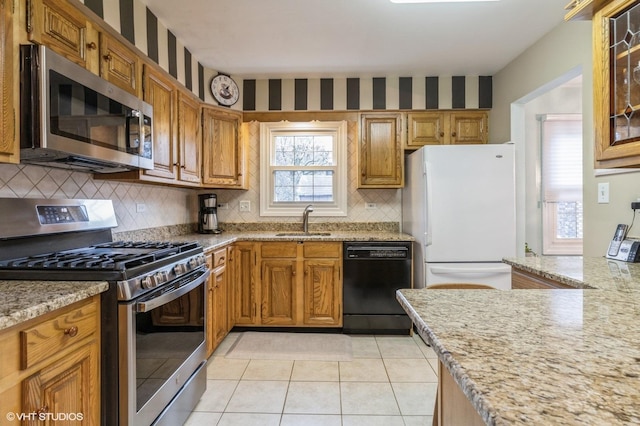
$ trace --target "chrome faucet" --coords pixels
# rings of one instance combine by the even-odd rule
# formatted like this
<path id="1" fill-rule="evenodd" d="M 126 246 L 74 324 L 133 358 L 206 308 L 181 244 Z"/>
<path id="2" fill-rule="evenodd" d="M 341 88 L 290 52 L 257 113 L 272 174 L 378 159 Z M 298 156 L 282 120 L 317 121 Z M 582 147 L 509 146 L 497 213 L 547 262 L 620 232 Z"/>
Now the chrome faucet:
<path id="1" fill-rule="evenodd" d="M 303 231 L 304 233 L 308 233 L 308 222 L 309 214 L 314 211 L 313 210 L 313 206 L 311 205 L 307 205 L 304 210 L 303 213 Z"/>

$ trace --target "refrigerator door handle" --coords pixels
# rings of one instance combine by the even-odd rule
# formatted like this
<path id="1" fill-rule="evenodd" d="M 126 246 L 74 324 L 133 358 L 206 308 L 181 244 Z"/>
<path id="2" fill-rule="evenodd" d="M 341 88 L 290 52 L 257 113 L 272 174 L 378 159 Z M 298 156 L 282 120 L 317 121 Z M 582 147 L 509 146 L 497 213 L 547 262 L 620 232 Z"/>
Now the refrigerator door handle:
<path id="1" fill-rule="evenodd" d="M 431 272 L 435 274 L 450 274 L 454 273 L 469 274 L 475 274 L 490 275 L 495 273 L 499 273 L 510 272 L 503 267 L 476 268 L 459 268 L 437 267 L 431 267 Z"/>
<path id="2" fill-rule="evenodd" d="M 433 192 L 431 188 L 431 176 L 429 164 L 426 160 L 423 164 L 423 175 L 426 181 L 426 185 L 424 185 L 425 194 L 426 212 L 426 220 L 425 243 L 425 247 L 432 245 L 432 230 L 431 226 L 432 208 L 432 199 L 431 199 Z"/>

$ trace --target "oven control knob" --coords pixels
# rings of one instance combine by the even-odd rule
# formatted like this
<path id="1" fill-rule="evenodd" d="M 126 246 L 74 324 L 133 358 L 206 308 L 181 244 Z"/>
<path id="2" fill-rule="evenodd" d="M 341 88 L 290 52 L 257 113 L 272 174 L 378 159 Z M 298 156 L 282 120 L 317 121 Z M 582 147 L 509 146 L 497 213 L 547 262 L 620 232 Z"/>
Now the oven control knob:
<path id="1" fill-rule="evenodd" d="M 176 266 L 175 264 L 174 271 L 175 275 L 178 276 L 183 274 L 187 271 L 186 264 L 177 264 Z"/>
<path id="2" fill-rule="evenodd" d="M 161 271 L 156 273 L 154 278 L 155 278 L 156 285 L 159 285 L 167 281 L 167 275 L 165 271 Z"/>
<path id="3" fill-rule="evenodd" d="M 188 263 L 189 265 L 189 269 L 193 269 L 197 268 L 198 264 L 198 262 L 196 258 L 191 258 Z"/>
<path id="4" fill-rule="evenodd" d="M 157 284 L 152 276 L 145 276 L 141 281 L 142 287 L 146 289 L 150 289 L 155 287 Z"/>

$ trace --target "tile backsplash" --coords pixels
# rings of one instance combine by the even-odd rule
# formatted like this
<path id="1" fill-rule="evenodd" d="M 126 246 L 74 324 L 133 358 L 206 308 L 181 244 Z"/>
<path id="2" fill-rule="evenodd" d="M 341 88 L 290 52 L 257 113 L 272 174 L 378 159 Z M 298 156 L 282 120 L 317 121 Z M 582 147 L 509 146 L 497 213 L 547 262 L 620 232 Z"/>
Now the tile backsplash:
<path id="1" fill-rule="evenodd" d="M 92 174 L 28 165 L 0 164 L 0 197 L 11 198 L 47 198 L 112 199 L 119 226 L 113 230 L 119 232 L 181 224 L 195 223 L 197 215 L 192 206 L 197 205 L 197 198 L 193 190 L 151 185 L 135 184 L 93 179 Z M 144 204 L 144 212 L 138 212 L 138 204 Z"/>
<path id="2" fill-rule="evenodd" d="M 140 184 L 94 179 L 92 174 L 32 165 L 0 164 L 0 197 L 17 198 L 45 198 L 112 199 L 119 226 L 113 232 L 124 232 L 145 229 L 197 223 L 198 193 L 217 193 L 219 202 L 228 204 L 228 209 L 218 209 L 220 223 L 298 222 L 302 217 L 259 217 L 259 122 L 252 122 L 245 125 L 246 136 L 249 147 L 249 176 L 250 188 L 246 190 L 193 190 L 156 185 Z M 310 217 L 310 224 L 325 222 L 401 223 L 401 191 L 396 189 L 357 189 L 357 122 L 348 122 L 348 215 L 344 217 Z M 251 212 L 239 212 L 239 203 L 246 200 L 251 202 Z M 365 203 L 375 203 L 376 209 L 365 209 Z M 139 211 L 139 204 L 144 204 L 144 211 Z"/>

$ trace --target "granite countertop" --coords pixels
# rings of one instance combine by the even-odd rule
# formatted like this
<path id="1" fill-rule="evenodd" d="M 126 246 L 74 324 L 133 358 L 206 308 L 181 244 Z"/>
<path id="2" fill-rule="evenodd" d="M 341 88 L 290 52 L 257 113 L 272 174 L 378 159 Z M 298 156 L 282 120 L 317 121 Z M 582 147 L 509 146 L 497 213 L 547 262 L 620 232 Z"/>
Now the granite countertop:
<path id="1" fill-rule="evenodd" d="M 201 244 L 205 251 L 214 250 L 234 242 L 241 241 L 334 241 L 338 242 L 343 241 L 412 241 L 415 239 L 411 235 L 403 233 L 386 231 L 329 231 L 330 235 L 305 235 L 301 233 L 294 235 L 277 236 L 281 231 L 248 231 L 244 232 L 237 231 L 233 232 L 224 232 L 220 234 L 201 234 L 195 233 L 169 237 L 173 241 L 195 241 Z M 282 231 L 288 234 L 292 231 Z"/>
<path id="2" fill-rule="evenodd" d="M 18 281 L 0 280 L 0 331 L 28 320 L 108 290 L 108 282 L 64 281 Z"/>
<path id="3" fill-rule="evenodd" d="M 630 289 L 623 291 L 604 291 L 593 289 L 488 291 L 484 290 L 445 290 L 407 289 L 398 291 L 397 298 L 412 319 L 420 334 L 431 346 L 486 423 L 492 425 L 532 424 L 607 425 L 640 424 L 640 333 L 636 332 L 640 319 L 640 292 Z"/>
<path id="4" fill-rule="evenodd" d="M 640 290 L 640 263 L 629 263 L 607 259 L 603 257 L 561 256 L 537 256 L 533 257 L 511 258 L 503 258 L 504 262 L 522 270 L 578 288 L 586 288 L 608 290 Z"/>

